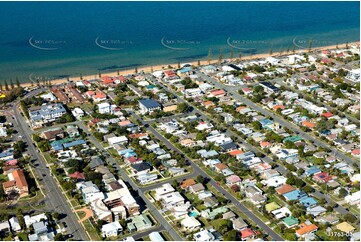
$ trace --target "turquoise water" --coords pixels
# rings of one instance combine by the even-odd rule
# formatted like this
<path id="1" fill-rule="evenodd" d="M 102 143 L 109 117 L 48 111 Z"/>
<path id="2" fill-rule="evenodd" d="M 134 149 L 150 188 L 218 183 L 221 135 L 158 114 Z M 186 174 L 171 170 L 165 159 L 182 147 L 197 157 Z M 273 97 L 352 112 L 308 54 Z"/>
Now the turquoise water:
<path id="1" fill-rule="evenodd" d="M 311 37 L 315 46 L 329 45 L 359 40 L 360 20 L 359 2 L 183 2 L 0 2 L 0 82 L 18 76 L 22 82 L 28 81 L 28 75 L 50 77 L 75 76 L 113 71 L 140 66 L 182 62 L 203 59 L 207 56 L 209 48 L 212 48 L 213 56 L 218 57 L 221 47 L 225 57 L 229 55 L 230 47 L 226 40 L 242 50 L 235 49 L 235 56 L 240 52 L 246 56 L 251 48 L 255 53 L 285 50 L 295 41 L 304 45 Z"/>
<path id="2" fill-rule="evenodd" d="M 195 217 L 199 214 L 196 212 L 190 212 L 188 215 L 191 217 Z"/>

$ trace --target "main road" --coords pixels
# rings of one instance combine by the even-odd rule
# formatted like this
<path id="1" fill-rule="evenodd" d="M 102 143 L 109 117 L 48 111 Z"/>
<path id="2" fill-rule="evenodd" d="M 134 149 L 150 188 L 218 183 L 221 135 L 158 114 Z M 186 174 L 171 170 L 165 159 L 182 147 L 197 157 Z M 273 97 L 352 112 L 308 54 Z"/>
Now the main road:
<path id="1" fill-rule="evenodd" d="M 52 176 L 50 169 L 46 166 L 46 162 L 40 154 L 38 150 L 34 147 L 33 142 L 31 138 L 32 132 L 30 128 L 26 122 L 24 117 L 20 114 L 19 109 L 19 100 L 13 106 L 13 110 L 15 119 L 15 123 L 17 129 L 22 136 L 24 140 L 28 145 L 28 151 L 31 157 L 37 159 L 34 163 L 37 167 L 34 169 L 38 177 L 43 179 L 42 183 L 44 191 L 47 200 L 46 204 L 51 211 L 66 215 L 66 217 L 60 220 L 67 223 L 67 233 L 72 235 L 74 240 L 81 240 L 85 241 L 89 240 L 80 224 L 79 224 L 75 215 L 66 200 L 65 196 L 62 192 Z M 23 98 L 33 96 L 46 89 L 38 89 L 28 94 Z"/>

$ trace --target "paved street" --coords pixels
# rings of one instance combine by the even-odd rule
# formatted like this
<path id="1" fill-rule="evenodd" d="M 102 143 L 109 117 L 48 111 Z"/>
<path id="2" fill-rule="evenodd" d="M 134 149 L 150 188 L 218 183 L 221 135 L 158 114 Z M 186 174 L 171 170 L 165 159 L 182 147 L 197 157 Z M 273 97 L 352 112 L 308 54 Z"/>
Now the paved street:
<path id="1" fill-rule="evenodd" d="M 159 223 L 163 226 L 164 229 L 166 229 L 174 240 L 179 241 L 183 240 L 172 227 L 159 212 L 155 207 L 149 200 L 145 195 L 144 190 L 141 189 L 143 188 L 138 188 L 138 193 L 139 195 L 145 203 L 148 209 Z M 134 183 L 134 182 L 119 165 L 114 159 L 113 157 L 109 156 L 107 159 L 107 161 L 118 169 L 118 172 L 121 178 L 126 182 L 136 191 L 138 186 Z M 99 142 L 91 133 L 84 124 L 83 122 L 79 122 L 78 124 L 81 129 L 88 134 L 90 134 L 89 138 L 91 142 L 95 145 L 96 148 L 103 152 L 107 152 Z M 159 184 L 156 185 L 159 187 Z"/>
<path id="2" fill-rule="evenodd" d="M 310 96 L 311 98 L 311 95 L 307 93 L 305 93 L 291 86 L 286 84 L 283 80 L 283 78 L 276 78 L 270 81 L 272 84 L 276 83 L 289 89 L 293 92 L 297 93 L 300 95 L 306 96 Z M 328 109 L 328 110 L 337 109 L 337 107 L 332 107 L 326 103 L 324 102 L 319 101 L 318 99 L 314 99 L 313 102 L 319 106 L 324 105 L 324 107 Z M 360 121 L 354 117 L 353 117 L 348 114 L 344 112 L 345 117 L 349 119 L 352 122 L 356 124 L 358 124 Z M 299 76 L 291 76 L 296 78 Z"/>
<path id="3" fill-rule="evenodd" d="M 311 135 L 303 131 L 297 126 L 287 121 L 273 113 L 259 106 L 248 99 L 242 96 L 234 90 L 234 87 L 228 86 L 222 84 L 210 77 L 199 72 L 197 72 L 198 75 L 206 80 L 210 83 L 217 87 L 225 90 L 229 93 L 235 98 L 243 102 L 244 104 L 265 116 L 269 116 L 273 118 L 273 120 L 277 122 L 281 125 L 288 128 L 293 131 L 299 134 L 303 139 L 312 141 L 316 145 L 322 147 L 331 149 L 331 150 L 335 155 L 337 157 L 341 160 L 343 160 L 352 165 L 355 163 L 359 165 L 356 161 L 334 148 Z"/>
<path id="4" fill-rule="evenodd" d="M 243 213 L 248 216 L 250 220 L 251 220 L 262 229 L 275 240 L 282 241 L 283 239 L 256 216 L 227 191 L 217 184 L 217 182 L 200 168 L 198 168 L 200 167 L 193 162 L 192 162 L 190 158 L 180 150 L 172 144 L 164 137 L 153 128 L 150 125 L 148 128 L 153 134 L 155 136 L 160 140 L 168 147 L 173 150 L 183 154 L 190 161 L 190 165 L 194 171 L 195 174 L 200 175 L 209 179 L 210 184 L 228 199 L 235 206 Z M 134 115 L 139 119 L 140 117 L 133 114 Z"/>
<path id="5" fill-rule="evenodd" d="M 61 213 L 67 216 L 60 221 L 65 222 L 68 226 L 67 230 L 68 234 L 72 234 L 74 240 L 82 240 L 84 241 L 89 240 L 81 226 L 77 221 L 77 219 L 66 200 L 65 195 L 63 195 L 55 180 L 50 174 L 50 170 L 46 167 L 46 163 L 41 156 L 38 151 L 33 145 L 31 138 L 32 132 L 25 120 L 21 115 L 18 109 L 19 105 L 19 102 L 17 102 L 13 109 L 15 120 L 15 125 L 19 133 L 28 144 L 28 151 L 32 158 L 37 160 L 33 164 L 38 166 L 34 169 L 38 178 L 43 178 L 42 184 L 47 201 L 46 204 L 51 211 Z M 27 97 L 35 95 L 43 89 L 39 89 L 27 95 Z"/>

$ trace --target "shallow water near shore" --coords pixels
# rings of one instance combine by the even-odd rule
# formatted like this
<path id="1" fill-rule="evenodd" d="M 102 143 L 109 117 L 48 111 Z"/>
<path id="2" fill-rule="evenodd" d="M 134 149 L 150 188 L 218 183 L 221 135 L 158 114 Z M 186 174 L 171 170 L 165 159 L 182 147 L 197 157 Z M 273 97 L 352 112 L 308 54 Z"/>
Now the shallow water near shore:
<path id="1" fill-rule="evenodd" d="M 40 77 L 56 78 L 69 76 L 92 75 L 143 66 L 192 61 L 200 59 L 205 60 L 211 47 L 214 60 L 218 58 L 221 48 L 224 57 L 229 57 L 232 48 L 235 56 L 262 53 L 291 50 L 296 43 L 298 48 L 308 48 L 311 39 L 312 47 L 333 45 L 339 43 L 359 41 L 359 2 L 151 2 L 29 2 L 0 2 L 0 27 L 2 34 L 0 38 L 0 81 L 19 78 L 21 82 L 29 82 L 29 75 Z"/>

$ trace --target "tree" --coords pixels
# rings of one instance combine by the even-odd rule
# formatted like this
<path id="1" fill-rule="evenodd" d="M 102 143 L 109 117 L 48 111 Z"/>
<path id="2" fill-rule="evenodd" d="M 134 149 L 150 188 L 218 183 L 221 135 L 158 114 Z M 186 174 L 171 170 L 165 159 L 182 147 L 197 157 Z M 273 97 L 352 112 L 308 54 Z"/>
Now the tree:
<path id="1" fill-rule="evenodd" d="M 3 188 L 3 186 L 0 186 L 0 201 L 2 201 L 6 198 L 6 194 Z"/>
<path id="2" fill-rule="evenodd" d="M 341 198 L 343 198 L 347 196 L 348 195 L 348 191 L 344 188 L 341 188 L 339 191 L 339 195 L 337 195 Z"/>
<path id="3" fill-rule="evenodd" d="M 191 111 L 191 107 L 187 105 L 189 104 L 183 102 L 181 104 L 180 102 L 177 106 L 177 110 L 181 113 L 186 113 L 190 111 Z"/>
<path id="4" fill-rule="evenodd" d="M 220 48 L 220 52 L 218 60 L 219 64 L 221 64 L 223 59 L 223 52 L 222 48 Z"/>
<path id="5" fill-rule="evenodd" d="M 347 222 L 353 223 L 357 221 L 355 220 L 357 220 L 355 216 L 349 213 L 345 214 L 347 215 L 344 215 L 344 220 Z"/>
<path id="6" fill-rule="evenodd" d="M 261 130 L 262 126 L 260 122 L 259 121 L 255 121 L 253 122 L 252 123 L 252 127 L 256 130 L 258 131 Z"/>
<path id="7" fill-rule="evenodd" d="M 233 59 L 234 57 L 234 51 L 232 47 L 230 50 L 230 59 Z"/>
<path id="8" fill-rule="evenodd" d="M 213 49 L 209 48 L 208 55 L 208 64 L 212 63 L 211 62 L 213 57 L 212 50 Z"/>
<path id="9" fill-rule="evenodd" d="M 198 175 L 196 178 L 197 183 L 199 183 L 203 184 L 204 182 L 204 177 L 202 175 Z"/>
<path id="10" fill-rule="evenodd" d="M 64 236 L 60 233 L 57 233 L 54 237 L 54 241 L 65 241 L 65 240 Z"/>
<path id="11" fill-rule="evenodd" d="M 232 221 L 224 219 L 220 219 L 222 220 L 220 221 L 215 225 L 215 229 L 222 234 L 222 235 L 227 233 L 228 231 L 232 229 Z"/>
<path id="12" fill-rule="evenodd" d="M 253 88 L 254 92 L 259 93 L 263 93 L 264 92 L 264 88 L 262 86 L 258 85 Z"/>
<path id="13" fill-rule="evenodd" d="M 7 82 L 6 79 L 4 83 L 5 86 L 5 90 L 8 91 L 9 91 L 9 87 Z"/>
<path id="14" fill-rule="evenodd" d="M 238 231 L 237 231 L 233 229 L 229 231 L 225 234 L 224 239 L 224 241 L 237 241 L 237 237 Z"/>
<path id="15" fill-rule="evenodd" d="M 230 189 L 234 192 L 239 192 L 240 190 L 239 186 L 235 184 L 230 187 Z"/>
<path id="16" fill-rule="evenodd" d="M 304 192 L 308 193 L 312 193 L 316 190 L 314 188 L 308 185 L 306 185 L 303 189 Z"/>
<path id="17" fill-rule="evenodd" d="M 285 232 L 284 237 L 287 241 L 295 241 L 296 239 L 295 233 L 286 233 Z"/>
<path id="18" fill-rule="evenodd" d="M 56 220 L 59 220 L 60 216 L 61 215 L 57 212 L 53 213 L 52 217 Z"/>
<path id="19" fill-rule="evenodd" d="M 20 83 L 18 77 L 16 77 L 16 84 L 19 89 L 20 87 Z"/>

